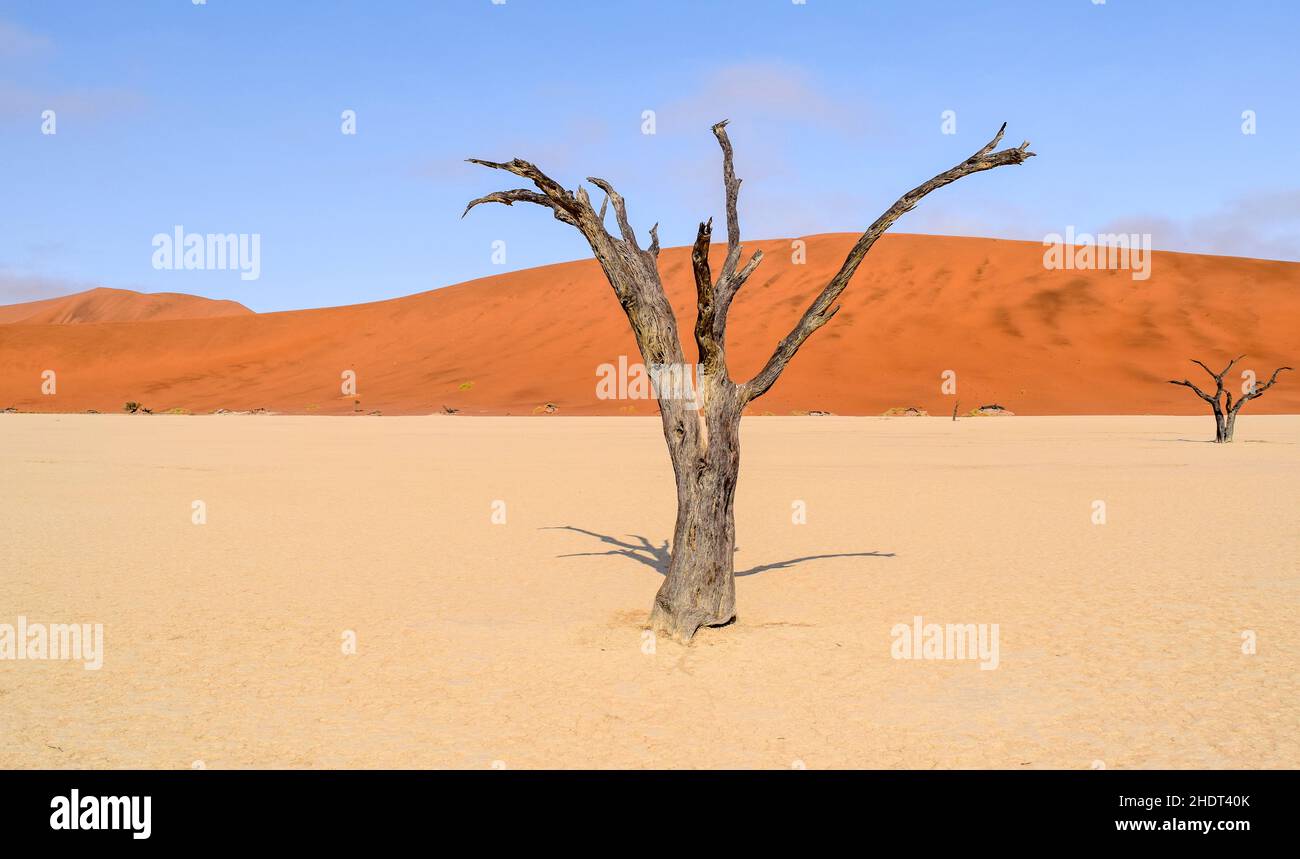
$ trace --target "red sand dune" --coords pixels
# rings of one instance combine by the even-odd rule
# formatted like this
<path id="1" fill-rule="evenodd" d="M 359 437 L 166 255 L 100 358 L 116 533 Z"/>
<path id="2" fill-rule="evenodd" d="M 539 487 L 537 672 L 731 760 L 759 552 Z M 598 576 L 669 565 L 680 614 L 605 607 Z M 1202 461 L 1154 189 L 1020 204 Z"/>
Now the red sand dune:
<path id="1" fill-rule="evenodd" d="M 215 300 L 191 295 L 172 293 L 144 294 L 128 290 L 99 287 L 76 294 L 0 307 L 0 324 L 16 323 L 29 324 L 79 324 L 105 322 L 123 322 L 204 318 L 248 314 L 253 312 L 240 303 L 227 300 Z"/>
<path id="2" fill-rule="evenodd" d="M 1018 414 L 1202 414 L 1208 410 L 1188 389 L 1164 384 L 1170 377 L 1207 381 L 1189 357 L 1217 366 L 1244 352 L 1242 367 L 1263 376 L 1282 364 L 1300 365 L 1300 263 L 1156 252 L 1149 281 L 1133 281 L 1127 271 L 1045 270 L 1040 243 L 898 234 L 880 240 L 842 298 L 843 311 L 812 337 L 771 392 L 751 406 L 749 414 L 823 410 L 839 414 L 879 414 L 892 407 L 918 406 L 938 416 L 952 413 L 953 398 L 940 393 L 944 370 L 956 371 L 961 412 L 995 401 Z M 104 306 L 78 325 L 30 324 L 71 320 L 61 313 L 0 327 L 0 405 L 41 412 L 118 411 L 128 399 L 159 410 L 265 409 L 288 413 L 427 414 L 449 405 L 465 414 L 532 414 L 549 401 L 563 414 L 655 414 L 654 402 L 597 399 L 597 365 L 640 360 L 626 320 L 594 261 L 587 260 L 510 273 L 384 302 L 325 309 L 158 321 L 106 321 L 113 310 Z M 790 240 L 750 242 L 746 252 L 762 247 L 767 256 L 732 308 L 728 343 L 733 378 L 751 377 L 840 263 L 856 236 L 839 234 L 808 237 L 805 264 L 793 264 Z M 689 355 L 693 356 L 693 291 L 688 248 L 664 249 L 660 264 Z M 1254 413 L 1300 413 L 1299 371 L 1245 408 Z M 341 373 L 357 373 L 358 397 L 341 395 Z M 41 395 L 41 372 L 57 371 L 57 394 Z M 713 247 L 715 273 L 725 248 Z M 0 308 L 0 319 L 10 319 L 16 308 Z"/>

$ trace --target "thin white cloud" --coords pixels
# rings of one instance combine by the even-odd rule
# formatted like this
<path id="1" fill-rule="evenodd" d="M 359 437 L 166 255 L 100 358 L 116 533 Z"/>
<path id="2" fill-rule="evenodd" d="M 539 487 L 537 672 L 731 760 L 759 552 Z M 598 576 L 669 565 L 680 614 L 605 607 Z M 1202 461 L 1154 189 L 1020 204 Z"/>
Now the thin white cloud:
<path id="1" fill-rule="evenodd" d="M 66 118 L 86 120 L 99 120 L 136 112 L 145 105 L 144 97 L 133 91 L 115 88 L 85 88 L 60 91 L 44 91 L 0 81 L 0 118 L 36 122 L 44 110 L 55 110 L 61 122 Z"/>
<path id="2" fill-rule="evenodd" d="M 860 134 L 867 130 L 861 104 L 842 102 L 831 95 L 828 87 L 803 68 L 789 63 L 773 61 L 758 61 L 726 65 L 715 70 L 706 77 L 700 90 L 692 95 L 665 106 L 657 118 L 660 132 L 696 131 L 724 118 L 761 122 L 790 122 L 811 125 L 849 134 Z"/>
<path id="3" fill-rule="evenodd" d="M 1243 195 L 1228 200 L 1213 212 L 1203 215 L 1180 218 L 1154 214 L 1119 217 L 1099 228 L 1098 232 L 1150 233 L 1156 249 L 1294 261 L 1300 261 L 1300 188 Z"/>
<path id="4" fill-rule="evenodd" d="M 470 180 L 486 172 L 482 166 L 467 164 L 466 157 L 505 162 L 517 157 L 532 162 L 562 182 L 567 178 L 564 173 L 580 173 L 584 168 L 582 154 L 608 145 L 612 130 L 604 120 L 586 115 L 570 117 L 556 130 L 540 138 L 535 130 L 505 129 L 473 131 L 471 142 L 456 143 L 455 153 L 425 158 L 409 166 L 406 174 L 419 179 L 429 179 L 440 182 Z"/>
<path id="5" fill-rule="evenodd" d="M 147 100 L 139 93 L 123 88 L 92 86 L 57 89 L 16 83 L 11 80 L 0 80 L 0 120 L 12 120 L 36 123 L 45 110 L 54 110 L 62 121 L 65 117 L 80 120 L 98 120 L 138 111 Z M 12 68 L 31 66 L 33 60 L 54 51 L 53 42 L 45 36 L 33 33 L 10 21 L 0 20 L 0 62 Z"/>
<path id="6" fill-rule="evenodd" d="M 49 52 L 54 47 L 48 38 L 31 32 L 12 22 L 0 20 L 0 59 L 25 59 Z"/>
<path id="7" fill-rule="evenodd" d="M 16 304 L 67 295 L 85 291 L 94 287 L 94 284 L 61 278 L 19 274 L 0 268 L 0 305 Z"/>

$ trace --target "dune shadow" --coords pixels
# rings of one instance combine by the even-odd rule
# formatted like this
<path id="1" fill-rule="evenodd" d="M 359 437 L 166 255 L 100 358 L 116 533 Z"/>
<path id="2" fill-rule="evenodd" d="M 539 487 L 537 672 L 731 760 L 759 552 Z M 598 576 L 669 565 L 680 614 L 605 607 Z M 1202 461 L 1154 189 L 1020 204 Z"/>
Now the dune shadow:
<path id="1" fill-rule="evenodd" d="M 668 539 L 657 545 L 641 535 L 623 535 L 628 539 L 622 539 L 570 525 L 558 526 L 546 526 L 541 530 L 566 530 L 592 537 L 613 548 L 607 550 L 561 554 L 556 557 L 623 556 L 653 569 L 661 575 L 666 575 L 670 564 L 671 554 Z M 749 576 L 775 570 L 787 569 L 802 563 L 823 559 L 857 557 L 871 557 L 892 558 L 896 553 L 872 551 L 865 552 L 828 553 L 804 556 L 756 566 L 735 572 L 736 577 Z"/>

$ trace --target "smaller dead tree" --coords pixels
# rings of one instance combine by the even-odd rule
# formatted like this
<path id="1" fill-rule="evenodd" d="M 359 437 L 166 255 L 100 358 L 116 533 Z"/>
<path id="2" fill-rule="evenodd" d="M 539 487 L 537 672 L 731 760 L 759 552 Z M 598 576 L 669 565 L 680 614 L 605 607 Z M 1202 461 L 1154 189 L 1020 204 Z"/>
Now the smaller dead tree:
<path id="1" fill-rule="evenodd" d="M 1206 393 L 1188 380 L 1169 380 L 1170 384 L 1188 387 L 1199 397 L 1210 405 L 1214 413 L 1216 424 L 1215 443 L 1227 443 L 1232 441 L 1236 418 L 1244 403 L 1259 397 L 1276 383 L 1279 373 L 1294 368 L 1286 366 L 1274 370 L 1268 381 L 1262 384 L 1254 383 L 1245 389 L 1241 397 L 1234 402 L 1231 390 L 1225 388 L 1224 378 L 1234 365 L 1245 356 L 1234 358 L 1221 372 L 1216 373 L 1199 360 L 1191 359 L 1196 364 L 1203 368 L 1215 381 L 1216 389 L 1213 395 Z"/>

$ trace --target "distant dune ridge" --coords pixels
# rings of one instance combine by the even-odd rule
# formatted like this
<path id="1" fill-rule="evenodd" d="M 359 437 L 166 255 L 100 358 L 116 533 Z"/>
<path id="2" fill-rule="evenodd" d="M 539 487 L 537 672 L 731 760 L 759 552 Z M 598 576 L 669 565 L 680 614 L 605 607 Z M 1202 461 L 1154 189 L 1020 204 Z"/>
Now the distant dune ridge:
<path id="1" fill-rule="evenodd" d="M 144 294 L 128 290 L 99 287 L 76 294 L 0 307 L 0 324 L 83 324 L 105 322 L 127 322 L 205 318 L 236 315 L 249 315 L 254 312 L 238 302 L 212 299 L 177 293 Z"/>
<path id="2" fill-rule="evenodd" d="M 117 411 L 130 399 L 158 411 L 266 410 L 306 414 L 427 414 L 455 408 L 461 415 L 545 413 L 549 402 L 559 415 L 656 414 L 654 400 L 598 399 L 599 365 L 641 360 L 625 319 L 595 260 L 581 260 L 490 277 L 393 300 L 327 309 L 255 314 L 238 303 L 172 294 L 149 295 L 106 289 L 1 308 L 0 406 L 44 412 Z M 955 371 L 960 413 L 994 402 L 1018 414 L 1208 414 L 1202 402 L 1167 379 L 1203 379 L 1189 357 L 1220 366 L 1238 354 L 1248 355 L 1240 366 L 1264 377 L 1280 364 L 1300 364 L 1300 263 L 1155 252 L 1149 280 L 1135 282 L 1128 271 L 1047 270 L 1039 242 L 897 234 L 882 237 L 843 296 L 843 310 L 809 341 L 771 392 L 751 405 L 748 414 L 825 411 L 840 415 L 879 415 L 892 408 L 918 407 L 936 415 L 951 415 L 955 399 L 941 392 L 944 370 Z M 746 243 L 749 252 L 762 247 L 766 259 L 736 299 L 728 330 L 729 367 L 738 381 L 753 376 L 842 261 L 856 234 L 807 236 L 804 264 L 798 264 L 789 239 Z M 659 262 L 688 355 L 693 355 L 694 297 L 688 247 L 664 249 Z M 1278 385 L 1245 408 L 1245 413 L 1300 413 L 1300 382 L 1285 373 Z M 57 372 L 57 394 L 41 395 L 41 373 L 50 368 Z M 356 373 L 356 397 L 341 393 L 346 370 Z M 714 267 L 720 266 L 726 245 L 713 246 Z"/>

